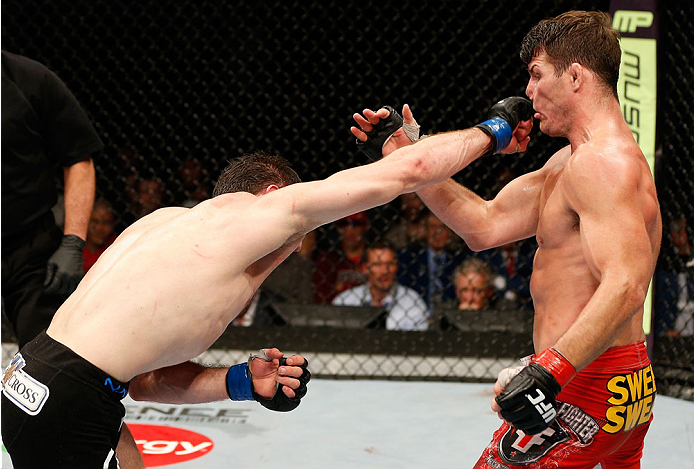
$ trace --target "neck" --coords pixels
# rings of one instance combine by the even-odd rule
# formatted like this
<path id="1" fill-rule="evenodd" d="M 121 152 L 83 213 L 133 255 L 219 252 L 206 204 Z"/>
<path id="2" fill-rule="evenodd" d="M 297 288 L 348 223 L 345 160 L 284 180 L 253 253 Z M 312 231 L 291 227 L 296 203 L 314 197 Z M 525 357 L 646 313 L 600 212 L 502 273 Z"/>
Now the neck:
<path id="1" fill-rule="evenodd" d="M 628 127 L 621 112 L 619 101 L 612 96 L 598 96 L 594 94 L 593 97 L 581 97 L 579 103 L 575 107 L 573 113 L 573 117 L 567 137 L 571 144 L 571 149 L 572 153 L 581 145 L 591 140 L 600 133 L 609 132 L 620 133 L 629 128 Z"/>
<path id="2" fill-rule="evenodd" d="M 370 291 L 372 299 L 372 305 L 377 306 L 381 306 L 381 305 L 390 292 L 390 290 L 384 290 L 376 288 L 372 286 L 369 286 Z"/>

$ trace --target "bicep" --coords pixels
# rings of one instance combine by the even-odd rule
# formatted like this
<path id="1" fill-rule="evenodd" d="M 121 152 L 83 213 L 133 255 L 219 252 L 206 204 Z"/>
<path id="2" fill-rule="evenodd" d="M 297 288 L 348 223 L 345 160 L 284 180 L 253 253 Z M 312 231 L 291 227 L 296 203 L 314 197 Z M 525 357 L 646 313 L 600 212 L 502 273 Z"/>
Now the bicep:
<path id="1" fill-rule="evenodd" d="M 546 177 L 545 170 L 541 169 L 521 176 L 513 180 L 503 188 L 489 203 L 489 217 L 495 221 L 495 230 L 501 238 L 495 244 L 499 245 L 527 238 L 535 235 L 538 223 L 540 210 L 540 199 Z"/>
<path id="2" fill-rule="evenodd" d="M 586 262 L 598 280 L 603 281 L 606 275 L 614 274 L 612 278 L 618 281 L 633 279 L 639 283 L 649 281 L 651 262 L 643 261 L 651 258 L 651 245 L 638 195 L 638 177 L 626 168 L 608 168 L 601 169 L 582 168 L 583 172 L 572 170 L 569 174 L 571 179 L 567 193 L 569 204 L 576 212 L 579 218 L 581 244 Z"/>
<path id="3" fill-rule="evenodd" d="M 619 200 L 606 196 L 602 201 L 591 206 L 584 205 L 579 211 L 581 243 L 585 259 L 597 279 L 601 281 L 606 274 L 614 273 L 616 277 L 629 277 L 634 276 L 640 281 L 650 275 L 650 262 L 642 262 L 650 257 L 650 243 L 640 211 L 633 201 L 626 199 Z"/>
<path id="4" fill-rule="evenodd" d="M 325 224 L 357 212 L 366 210 L 391 201 L 403 192 L 404 186 L 404 165 L 393 165 L 379 162 L 341 171 L 323 180 L 295 184 L 281 189 L 267 196 L 267 205 L 274 205 L 279 198 L 283 201 L 275 205 L 281 210 L 280 216 L 286 217 L 289 225 L 298 232 L 305 233 Z"/>

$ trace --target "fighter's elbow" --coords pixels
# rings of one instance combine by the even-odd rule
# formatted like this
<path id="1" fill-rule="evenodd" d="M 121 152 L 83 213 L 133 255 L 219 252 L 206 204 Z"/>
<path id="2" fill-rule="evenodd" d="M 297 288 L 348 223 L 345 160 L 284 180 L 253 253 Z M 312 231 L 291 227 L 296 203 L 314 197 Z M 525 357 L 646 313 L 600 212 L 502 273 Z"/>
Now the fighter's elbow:
<path id="1" fill-rule="evenodd" d="M 647 293 L 647 288 L 641 283 L 635 280 L 631 280 L 626 283 L 625 290 L 625 304 L 629 305 L 629 310 L 633 311 L 637 311 L 643 306 L 646 299 Z"/>
<path id="2" fill-rule="evenodd" d="M 489 244 L 486 239 L 482 236 L 470 235 L 466 235 L 464 239 L 468 247 L 474 252 L 478 252 L 486 250 L 490 248 Z"/>
<path id="3" fill-rule="evenodd" d="M 632 314 L 641 309 L 645 301 L 647 293 L 647 286 L 634 275 L 624 273 L 621 277 L 619 284 L 614 290 L 620 293 L 620 301 L 623 306 L 624 304 L 624 310 Z"/>
<path id="4" fill-rule="evenodd" d="M 396 165 L 394 171 L 402 185 L 404 193 L 410 192 L 414 192 L 438 181 L 432 180 L 432 164 L 430 160 L 423 155 L 410 151 L 410 147 L 405 147 L 399 150 L 402 154 L 402 157 L 395 160 L 390 160 Z M 384 161 L 389 161 L 385 158 Z"/>
<path id="5" fill-rule="evenodd" d="M 149 387 L 148 382 L 152 379 L 151 372 L 135 376 L 130 382 L 128 390 L 129 395 L 133 400 L 138 401 L 145 401 L 150 400 L 150 394 L 148 391 Z"/>

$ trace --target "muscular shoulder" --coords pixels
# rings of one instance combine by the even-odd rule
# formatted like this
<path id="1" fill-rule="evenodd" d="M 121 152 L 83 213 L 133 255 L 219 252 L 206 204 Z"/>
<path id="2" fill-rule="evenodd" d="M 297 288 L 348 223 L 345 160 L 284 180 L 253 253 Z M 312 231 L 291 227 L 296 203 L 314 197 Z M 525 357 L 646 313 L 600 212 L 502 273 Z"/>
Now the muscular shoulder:
<path id="1" fill-rule="evenodd" d="M 643 176 L 644 166 L 642 160 L 643 156 L 629 148 L 624 149 L 614 145 L 598 145 L 589 143 L 581 146 L 573 153 L 566 163 L 564 175 L 568 183 L 566 187 L 568 195 L 576 202 L 581 201 L 593 201 L 598 203 L 602 200 L 617 199 L 633 196 L 637 191 Z"/>
<path id="2" fill-rule="evenodd" d="M 123 231 L 120 237 L 124 237 L 130 235 L 137 234 L 147 230 L 154 226 L 162 224 L 180 215 L 189 211 L 190 209 L 182 207 L 166 207 L 157 210 L 138 220 Z"/>
<path id="3" fill-rule="evenodd" d="M 628 148 L 621 148 L 615 145 L 603 146 L 592 144 L 584 144 L 578 148 L 568 160 L 566 166 L 566 174 L 576 183 L 603 185 L 621 185 L 635 183 L 641 174 L 642 167 L 641 163 L 642 155 Z"/>

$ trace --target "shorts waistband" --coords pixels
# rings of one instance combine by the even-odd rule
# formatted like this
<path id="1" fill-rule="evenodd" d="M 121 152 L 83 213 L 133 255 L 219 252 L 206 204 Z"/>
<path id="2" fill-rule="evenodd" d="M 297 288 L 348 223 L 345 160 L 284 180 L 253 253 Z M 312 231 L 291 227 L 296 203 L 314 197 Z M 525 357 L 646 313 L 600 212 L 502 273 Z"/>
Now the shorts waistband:
<path id="1" fill-rule="evenodd" d="M 119 401 L 126 397 L 128 391 L 129 383 L 124 383 L 111 376 L 74 352 L 68 347 L 50 337 L 45 330 L 19 350 L 22 355 L 38 360 L 71 376 L 77 380 L 101 390 L 112 399 Z"/>
<path id="2" fill-rule="evenodd" d="M 647 354 L 647 349 L 644 341 L 641 341 L 633 343 L 609 348 L 579 373 L 583 374 L 613 372 L 618 372 L 622 371 L 626 372 L 649 365 L 650 361 Z"/>

